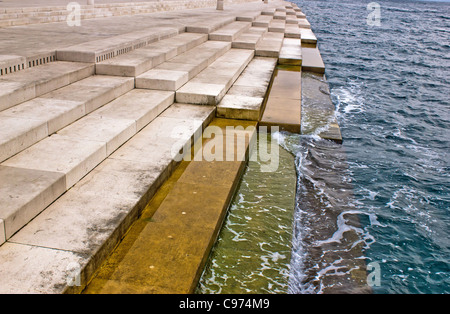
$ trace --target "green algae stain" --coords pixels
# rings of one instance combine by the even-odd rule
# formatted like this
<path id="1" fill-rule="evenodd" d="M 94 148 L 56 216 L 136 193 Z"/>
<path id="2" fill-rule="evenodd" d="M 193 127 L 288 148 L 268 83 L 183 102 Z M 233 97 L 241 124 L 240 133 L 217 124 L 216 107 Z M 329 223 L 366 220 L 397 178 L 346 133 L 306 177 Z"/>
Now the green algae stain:
<path id="1" fill-rule="evenodd" d="M 233 294 L 254 293 L 286 293 L 288 285 L 293 216 L 295 204 L 296 178 L 293 156 L 276 144 L 279 154 L 279 160 L 278 169 L 274 172 L 261 172 L 261 160 L 249 162 L 240 184 L 235 194 L 217 241 L 211 252 L 197 289 L 196 293 L 229 293 Z"/>

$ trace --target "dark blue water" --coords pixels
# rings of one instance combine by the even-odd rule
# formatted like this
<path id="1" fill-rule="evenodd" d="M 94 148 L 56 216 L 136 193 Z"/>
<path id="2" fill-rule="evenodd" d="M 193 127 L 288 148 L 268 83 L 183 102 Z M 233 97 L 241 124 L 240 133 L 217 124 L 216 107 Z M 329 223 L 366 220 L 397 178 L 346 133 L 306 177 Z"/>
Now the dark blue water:
<path id="1" fill-rule="evenodd" d="M 340 254 L 320 265 L 308 262 L 311 247 L 321 247 L 321 254 L 334 251 L 333 245 L 351 241 L 343 236 L 348 230 L 356 233 L 358 238 L 349 248 L 357 248 L 363 255 L 353 259 L 367 263 L 376 262 L 380 267 L 380 284 L 372 287 L 373 293 L 450 293 L 450 93 L 450 2 L 380 1 L 380 26 L 372 26 L 367 23 L 369 1 L 316 0 L 312 1 L 295 1 L 306 15 L 319 42 L 333 101 L 337 109 L 337 117 L 344 140 L 342 147 L 322 145 L 314 138 L 287 139 L 298 158 L 298 167 L 305 191 L 299 193 L 298 202 L 304 202 L 303 194 L 319 195 L 316 203 L 327 208 L 339 203 L 348 215 L 337 214 L 330 219 L 337 229 L 327 240 L 308 239 L 307 233 L 314 228 L 314 220 L 303 211 L 302 225 L 298 229 L 297 239 L 303 242 L 297 262 L 299 280 L 292 282 L 291 292 L 323 292 L 327 276 L 331 270 L 335 277 L 340 275 L 336 261 L 341 259 Z M 320 154 L 332 151 L 338 156 L 335 161 L 342 170 L 338 182 L 322 181 L 307 172 L 321 163 Z M 343 184 L 352 188 L 351 195 L 333 194 L 335 187 Z M 348 222 L 351 215 L 358 216 L 358 225 Z M 311 268 L 316 268 L 315 275 L 305 274 Z M 341 167 L 345 160 L 347 167 Z"/>

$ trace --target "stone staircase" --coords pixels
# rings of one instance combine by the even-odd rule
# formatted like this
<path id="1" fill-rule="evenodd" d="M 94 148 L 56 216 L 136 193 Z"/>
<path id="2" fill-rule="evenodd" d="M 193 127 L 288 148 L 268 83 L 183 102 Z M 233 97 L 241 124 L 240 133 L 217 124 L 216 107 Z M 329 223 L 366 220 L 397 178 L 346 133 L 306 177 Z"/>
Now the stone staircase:
<path id="1" fill-rule="evenodd" d="M 288 25 L 295 26 L 301 32 L 300 24 L 285 23 L 298 15 L 298 11 L 282 2 L 271 8 L 234 13 L 207 20 L 188 22 L 182 27 L 157 27 L 74 45 L 56 51 L 56 61 L 6 74 L 0 80 L 0 293 L 47 293 L 80 292 L 129 227 L 181 159 L 185 150 L 209 123 L 214 116 L 258 121 L 262 113 L 263 102 L 271 77 L 283 47 L 284 37 L 293 37 Z M 81 273 L 81 284 L 72 285 L 65 280 L 74 268 Z"/>

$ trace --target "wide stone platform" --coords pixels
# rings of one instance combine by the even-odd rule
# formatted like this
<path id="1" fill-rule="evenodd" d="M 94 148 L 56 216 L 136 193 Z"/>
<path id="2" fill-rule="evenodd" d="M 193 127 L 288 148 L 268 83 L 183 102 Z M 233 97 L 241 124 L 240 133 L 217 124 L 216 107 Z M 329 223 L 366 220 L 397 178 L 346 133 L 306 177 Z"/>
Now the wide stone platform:
<path id="1" fill-rule="evenodd" d="M 296 6 L 284 1 L 243 1 L 237 4 L 226 3 L 225 10 L 219 11 L 206 2 L 191 1 L 202 8 L 151 13 L 138 10 L 133 14 L 83 19 L 79 27 L 69 27 L 65 21 L 46 24 L 39 21 L 20 26 L 0 28 L 0 41 L 7 43 L 0 48 L 0 170 L 0 293 L 77 293 L 82 291 L 158 190 L 176 169 L 186 151 L 215 117 L 220 117 L 211 126 L 257 126 L 263 115 L 265 103 L 277 63 L 305 64 L 302 33 L 305 17 Z M 210 227 L 194 261 L 189 267 L 187 286 L 154 292 L 190 292 L 217 231 Z M 210 203 L 212 216 L 208 226 L 218 226 L 245 161 L 235 165 L 223 191 L 225 198 Z M 206 162 L 189 168 L 198 167 L 180 191 L 187 195 L 186 189 L 195 182 L 220 177 L 223 171 L 221 163 L 216 169 Z M 165 253 L 158 265 L 164 265 L 165 258 L 185 245 L 166 246 L 154 229 L 152 241 L 156 251 Z M 158 224 L 162 233 L 172 229 L 174 221 L 165 213 L 176 205 L 171 203 L 164 210 L 151 212 L 162 221 L 167 218 L 170 225 Z M 198 192 L 206 197 L 210 194 L 211 185 L 199 185 Z M 0 5 L 0 15 L 15 11 L 5 5 Z M 30 6 L 21 13 L 39 12 L 39 7 Z M 309 31 L 309 43 L 315 49 L 310 29 L 303 28 Z M 294 118 L 300 120 L 300 113 L 295 105 Z M 321 65 L 316 62 L 312 66 L 320 69 Z M 195 231 L 182 229 L 190 234 Z"/>

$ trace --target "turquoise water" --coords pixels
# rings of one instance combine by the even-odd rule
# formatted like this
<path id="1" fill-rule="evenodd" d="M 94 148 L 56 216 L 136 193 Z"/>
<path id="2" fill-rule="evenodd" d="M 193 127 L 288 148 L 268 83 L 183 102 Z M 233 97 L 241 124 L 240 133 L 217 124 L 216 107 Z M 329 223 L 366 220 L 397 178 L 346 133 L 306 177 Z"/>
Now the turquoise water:
<path id="1" fill-rule="evenodd" d="M 319 42 L 319 47 L 327 68 L 326 73 L 344 141 L 341 147 L 315 138 L 284 134 L 283 139 L 287 148 L 296 156 L 301 187 L 297 193 L 297 222 L 291 271 L 290 293 L 308 292 L 313 293 L 327 292 L 327 287 L 338 285 L 340 276 L 344 283 L 350 274 L 340 270 L 339 262 L 345 260 L 379 264 L 380 283 L 371 287 L 374 293 L 450 293 L 450 239 L 449 235 L 450 215 L 450 100 L 450 3 L 403 1 L 380 1 L 380 26 L 367 25 L 368 1 L 315 0 L 311 1 L 295 1 L 306 15 Z M 317 231 L 322 226 L 334 227 L 333 233 L 326 235 Z M 347 252 L 356 248 L 360 251 L 352 258 Z M 337 175 L 325 176 L 327 169 L 334 169 Z M 340 208 L 340 212 L 334 214 L 330 208 Z M 349 237 L 352 232 L 358 237 Z"/>
<path id="2" fill-rule="evenodd" d="M 273 147 L 278 155 L 278 166 L 276 172 L 267 172 L 261 171 L 261 165 L 269 165 L 258 158 L 249 161 L 247 165 L 239 186 L 234 196 L 222 227 L 199 282 L 196 293 L 207 294 L 211 293 L 234 294 L 259 293 L 286 293 L 288 289 L 291 246 L 293 213 L 295 207 L 296 175 L 293 156 L 275 143 Z M 259 146 L 259 141 L 254 143 L 254 153 Z M 267 143 L 270 143 L 270 135 L 268 135 Z"/>

